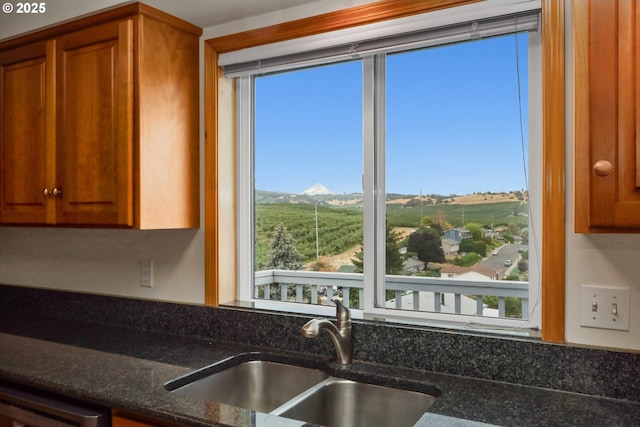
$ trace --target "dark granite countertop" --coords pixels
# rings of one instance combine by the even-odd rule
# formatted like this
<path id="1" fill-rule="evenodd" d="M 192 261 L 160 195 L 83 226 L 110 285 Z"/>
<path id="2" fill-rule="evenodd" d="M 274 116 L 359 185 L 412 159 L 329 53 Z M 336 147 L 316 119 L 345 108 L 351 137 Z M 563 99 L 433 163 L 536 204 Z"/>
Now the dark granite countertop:
<path id="1" fill-rule="evenodd" d="M 226 358 L 246 352 L 267 351 L 276 355 L 309 359 L 315 356 L 265 348 L 127 328 L 82 321 L 30 315 L 14 312 L 0 312 L 0 380 L 26 385 L 105 407 L 116 408 L 193 426 L 273 426 L 290 427 L 308 425 L 304 423 L 196 398 L 169 393 L 164 386 L 167 381 Z M 420 370 L 357 361 L 340 374 L 355 379 L 375 376 L 380 382 L 390 384 L 417 383 L 441 395 L 415 426 L 475 426 L 484 423 L 509 426 L 584 426 L 589 425 L 640 426 L 640 403 L 628 401 L 471 378 Z"/>

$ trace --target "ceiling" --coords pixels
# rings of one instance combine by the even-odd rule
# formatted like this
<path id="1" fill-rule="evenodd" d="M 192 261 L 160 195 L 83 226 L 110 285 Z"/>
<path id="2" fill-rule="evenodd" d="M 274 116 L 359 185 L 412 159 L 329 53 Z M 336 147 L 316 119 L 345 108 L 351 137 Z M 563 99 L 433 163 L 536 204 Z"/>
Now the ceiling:
<path id="1" fill-rule="evenodd" d="M 225 27 L 221 31 L 238 32 L 234 22 L 265 15 L 271 15 L 271 19 L 263 22 L 280 22 L 291 19 L 296 16 L 309 16 L 369 2 L 373 0 L 141 0 L 146 4 L 183 19 L 202 28 L 217 27 Z M 100 10 L 112 7 L 135 0 L 56 0 L 48 3 L 46 13 L 34 14 L 0 13 L 0 40 L 60 23 Z"/>
<path id="2" fill-rule="evenodd" d="M 203 28 L 239 20 L 242 19 L 303 5 L 314 3 L 322 0 L 184 0 L 180 1 L 172 0 L 144 0 L 144 3 L 162 10 Z"/>

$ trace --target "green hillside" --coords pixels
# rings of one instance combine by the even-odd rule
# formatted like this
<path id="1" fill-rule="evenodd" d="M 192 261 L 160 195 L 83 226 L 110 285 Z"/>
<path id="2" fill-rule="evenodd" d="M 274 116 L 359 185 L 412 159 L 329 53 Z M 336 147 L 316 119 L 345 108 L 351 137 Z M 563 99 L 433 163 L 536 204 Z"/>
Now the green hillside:
<path id="1" fill-rule="evenodd" d="M 421 211 L 423 216 L 431 216 L 444 215 L 448 222 L 455 227 L 461 227 L 463 223 L 476 222 L 488 228 L 492 226 L 496 227 L 512 223 L 527 224 L 528 218 L 519 214 L 527 214 L 529 205 L 514 201 L 492 203 L 463 205 L 459 204 L 449 204 L 429 205 L 421 207 L 406 207 L 396 204 L 387 204 L 387 218 L 391 225 L 398 227 L 419 227 Z"/>

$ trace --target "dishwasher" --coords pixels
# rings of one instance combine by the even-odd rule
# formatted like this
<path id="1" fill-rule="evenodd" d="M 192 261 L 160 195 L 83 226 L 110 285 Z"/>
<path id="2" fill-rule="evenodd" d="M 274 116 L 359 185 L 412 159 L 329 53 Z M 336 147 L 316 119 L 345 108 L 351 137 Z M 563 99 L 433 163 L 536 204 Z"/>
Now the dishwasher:
<path id="1" fill-rule="evenodd" d="M 59 396 L 28 388 L 6 383 L 0 381 L 0 414 L 13 422 L 13 427 L 109 427 L 111 423 L 110 410 L 70 400 Z"/>

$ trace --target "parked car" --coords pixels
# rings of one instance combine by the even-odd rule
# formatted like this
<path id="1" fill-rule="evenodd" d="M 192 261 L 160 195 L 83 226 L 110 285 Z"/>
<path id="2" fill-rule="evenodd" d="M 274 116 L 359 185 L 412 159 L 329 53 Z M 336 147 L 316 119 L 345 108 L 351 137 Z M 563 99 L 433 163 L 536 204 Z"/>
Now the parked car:
<path id="1" fill-rule="evenodd" d="M 508 267 L 512 265 L 512 260 L 508 259 L 506 259 L 504 263 L 504 266 Z"/>
<path id="2" fill-rule="evenodd" d="M 493 256 L 497 256 L 499 253 L 499 251 L 498 250 L 494 250 L 492 253 Z"/>

